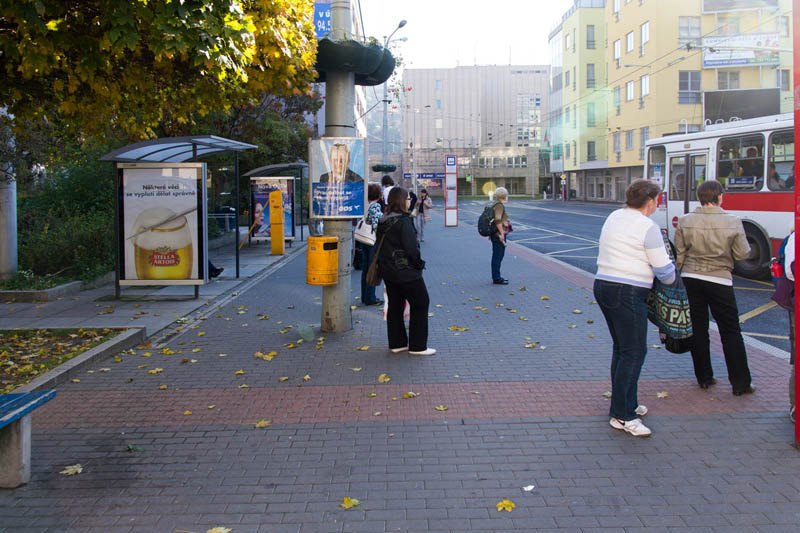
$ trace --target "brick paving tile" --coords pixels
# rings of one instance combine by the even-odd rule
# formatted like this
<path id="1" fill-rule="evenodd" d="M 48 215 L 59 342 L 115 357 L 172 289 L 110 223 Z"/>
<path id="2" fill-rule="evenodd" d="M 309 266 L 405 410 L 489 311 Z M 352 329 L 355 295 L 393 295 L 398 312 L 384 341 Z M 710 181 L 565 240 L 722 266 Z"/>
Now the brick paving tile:
<path id="1" fill-rule="evenodd" d="M 470 226 L 431 229 L 422 249 L 431 301 L 430 342 L 440 353 L 424 358 L 388 353 L 380 308 L 355 308 L 352 331 L 300 343 L 299 325 L 319 323 L 321 290 L 304 284 L 304 258 L 296 257 L 218 309 L 211 306 L 170 329 L 174 334 L 97 365 L 112 368 L 60 387 L 58 397 L 34 413 L 32 483 L 15 490 L 0 490 L 0 531 L 204 531 L 215 526 L 232 527 L 234 532 L 455 531 L 791 531 L 800 520 L 800 462 L 786 414 L 786 361 L 748 346 L 748 355 L 758 392 L 749 397 L 732 397 L 717 335 L 712 335 L 713 364 L 720 382 L 707 392 L 696 387 L 689 357 L 650 347 L 640 383 L 640 400 L 651 409 L 646 421 L 655 431 L 650 439 L 635 439 L 607 425 L 610 341 L 603 317 L 592 299 L 591 277 L 517 245 L 509 245 L 502 273 L 513 282 L 505 288 L 488 283 L 490 247 Z M 65 465 L 83 463 L 84 473 L 69 477 L 57 474 Z M 504 498 L 516 502 L 512 513 L 496 511 L 495 504 Z M 350 511 L 338 507 L 346 495 L 362 502 Z M 278 351 L 272 362 L 254 358 L 254 352 Z M 271 426 L 258 430 L 253 423 L 270 419 Z M 648 344 L 658 345 L 656 333 L 650 330 Z M 378 383 L 381 372 L 390 375 L 390 383 Z M 354 297 L 359 288 L 357 271 L 353 276 Z"/>

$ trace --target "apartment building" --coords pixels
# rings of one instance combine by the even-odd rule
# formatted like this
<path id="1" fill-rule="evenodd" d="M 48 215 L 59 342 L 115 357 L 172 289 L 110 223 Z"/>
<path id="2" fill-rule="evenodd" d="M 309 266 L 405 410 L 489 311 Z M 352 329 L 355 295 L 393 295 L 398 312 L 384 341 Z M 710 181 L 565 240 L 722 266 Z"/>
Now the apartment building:
<path id="1" fill-rule="evenodd" d="M 578 199 L 623 202 L 626 185 L 643 175 L 645 141 L 672 133 L 699 131 L 706 124 L 785 112 L 792 110 L 791 0 L 673 0 L 666 2 L 651 0 L 608 0 L 605 6 L 605 61 L 607 70 L 604 84 L 581 96 L 581 103 L 601 93 L 605 95 L 607 118 L 604 153 L 597 148 L 597 158 L 607 157 L 606 169 L 581 168 L 590 143 L 598 134 L 579 126 L 582 117 L 580 103 L 576 112 L 564 79 L 562 90 L 563 158 L 568 185 Z M 563 77 L 569 69 L 579 72 L 588 61 L 579 56 L 585 52 L 577 39 L 567 43 L 567 27 L 572 18 L 580 22 L 591 9 L 578 0 L 563 18 L 560 28 L 563 43 Z M 572 55 L 567 44 L 576 46 L 576 53 Z M 587 23 L 578 22 L 578 30 Z"/>
<path id="2" fill-rule="evenodd" d="M 561 23 L 563 72 L 561 78 L 562 92 L 562 104 L 560 120 L 563 143 L 563 170 L 572 191 L 578 194 L 577 184 L 581 183 L 592 190 L 596 187 L 603 188 L 603 170 L 607 168 L 607 148 L 606 143 L 607 125 L 605 13 L 605 0 L 576 0 L 573 5 L 564 15 Z"/>
<path id="3" fill-rule="evenodd" d="M 458 195 L 481 195 L 500 186 L 506 187 L 512 195 L 531 195 L 540 190 L 540 179 L 548 173 L 548 152 L 542 149 L 546 144 L 546 114 L 549 90 L 549 70 L 546 65 L 464 66 L 436 69 L 405 69 L 403 76 L 403 96 L 400 102 L 403 119 L 403 145 L 401 177 L 411 186 L 416 175 L 418 185 L 427 187 L 433 195 L 441 195 L 445 154 L 455 154 L 458 158 Z"/>

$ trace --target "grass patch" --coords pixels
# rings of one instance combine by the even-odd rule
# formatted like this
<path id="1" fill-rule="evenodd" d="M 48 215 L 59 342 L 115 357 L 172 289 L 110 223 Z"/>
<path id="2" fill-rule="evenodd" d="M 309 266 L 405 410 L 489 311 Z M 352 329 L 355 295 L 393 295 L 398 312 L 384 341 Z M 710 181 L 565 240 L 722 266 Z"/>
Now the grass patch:
<path id="1" fill-rule="evenodd" d="M 8 393 L 82 353 L 114 337 L 124 330 L 114 329 L 84 329 L 35 329 L 0 330 L 0 393 Z"/>
<path id="2" fill-rule="evenodd" d="M 38 275 L 29 270 L 19 270 L 12 279 L 4 280 L 0 280 L 0 290 L 46 290 L 74 280 L 67 276 L 51 275 Z"/>

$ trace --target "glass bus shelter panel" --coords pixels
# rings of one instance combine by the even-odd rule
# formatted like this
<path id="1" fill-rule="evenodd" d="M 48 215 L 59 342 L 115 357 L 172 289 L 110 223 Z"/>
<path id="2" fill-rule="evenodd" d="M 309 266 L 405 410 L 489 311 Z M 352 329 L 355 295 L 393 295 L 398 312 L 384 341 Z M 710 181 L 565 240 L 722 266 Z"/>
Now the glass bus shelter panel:
<path id="1" fill-rule="evenodd" d="M 749 134 L 722 138 L 719 142 L 718 149 L 717 178 L 722 184 L 726 191 L 752 191 L 761 189 L 764 181 L 764 136 L 760 134 Z"/>
<path id="2" fill-rule="evenodd" d="M 784 130 L 771 134 L 769 141 L 769 162 L 767 170 L 767 185 L 769 190 L 774 191 L 791 191 L 794 187 L 794 134 L 792 130 Z"/>

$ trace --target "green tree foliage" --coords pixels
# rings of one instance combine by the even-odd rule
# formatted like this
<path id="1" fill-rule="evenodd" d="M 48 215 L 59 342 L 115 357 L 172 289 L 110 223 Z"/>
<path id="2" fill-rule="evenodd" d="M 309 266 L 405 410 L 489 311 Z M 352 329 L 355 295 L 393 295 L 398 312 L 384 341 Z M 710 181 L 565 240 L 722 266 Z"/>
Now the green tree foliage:
<path id="1" fill-rule="evenodd" d="M 62 117 L 79 131 L 100 135 L 111 126 L 119 128 L 130 140 L 154 136 L 156 128 L 187 123 L 193 115 L 228 110 L 231 106 L 243 104 L 265 93 L 296 95 L 305 92 L 314 75 L 315 45 L 312 17 L 313 0 L 0 0 L 0 55 L 3 74 L 0 78 L 0 102 L 14 118 L 14 132 L 22 132 L 27 121 L 58 122 Z"/>

